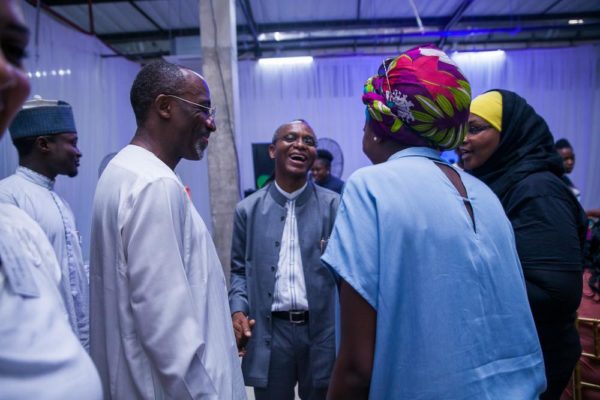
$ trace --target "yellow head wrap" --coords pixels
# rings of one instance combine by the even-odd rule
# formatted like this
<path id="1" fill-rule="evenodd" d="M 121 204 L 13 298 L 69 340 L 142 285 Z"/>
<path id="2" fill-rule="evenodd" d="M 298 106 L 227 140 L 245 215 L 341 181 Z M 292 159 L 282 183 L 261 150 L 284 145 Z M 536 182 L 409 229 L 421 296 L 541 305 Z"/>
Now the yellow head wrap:
<path id="1" fill-rule="evenodd" d="M 502 131 L 502 97 L 499 91 L 490 91 L 476 97 L 471 101 L 470 112 L 482 118 L 500 132 Z"/>

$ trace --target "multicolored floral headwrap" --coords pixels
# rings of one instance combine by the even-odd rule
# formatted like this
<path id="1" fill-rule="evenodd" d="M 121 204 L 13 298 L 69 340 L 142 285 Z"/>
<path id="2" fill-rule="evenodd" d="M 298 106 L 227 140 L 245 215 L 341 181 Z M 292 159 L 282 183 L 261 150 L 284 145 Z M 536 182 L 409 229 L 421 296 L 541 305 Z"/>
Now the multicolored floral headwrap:
<path id="1" fill-rule="evenodd" d="M 454 149 L 461 143 L 468 130 L 468 120 L 471 97 L 470 85 L 457 66 L 444 52 L 433 45 L 427 45 L 409 50 L 397 57 L 388 59 L 380 66 L 378 74 L 368 79 L 364 87 L 363 102 L 367 107 L 367 119 L 376 134 L 390 137 L 406 145 L 435 147 L 442 149 Z"/>

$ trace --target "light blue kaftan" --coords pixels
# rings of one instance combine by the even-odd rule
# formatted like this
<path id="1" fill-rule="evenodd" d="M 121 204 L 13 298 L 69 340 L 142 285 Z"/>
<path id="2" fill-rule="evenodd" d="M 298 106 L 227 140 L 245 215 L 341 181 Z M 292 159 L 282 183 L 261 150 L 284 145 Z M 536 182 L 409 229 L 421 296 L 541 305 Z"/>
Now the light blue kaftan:
<path id="1" fill-rule="evenodd" d="M 436 151 L 426 148 L 409 148 L 395 154 L 386 162 L 359 170 L 347 181 L 332 235 L 322 260 L 329 265 L 377 311 L 375 351 L 369 399 L 536 399 L 545 388 L 543 360 L 528 302 L 511 226 L 496 196 L 479 180 L 458 170 L 474 211 L 475 227 L 460 195 L 444 173 L 432 160 L 443 162 Z"/>
<path id="2" fill-rule="evenodd" d="M 71 329 L 58 286 L 61 273 L 53 250 L 43 231 L 25 212 L 13 205 L 0 203 L 0 400 L 31 399 L 56 400 L 102 400 L 102 386 L 94 364 Z"/>
<path id="3" fill-rule="evenodd" d="M 14 174 L 0 181 L 0 203 L 13 204 L 27 213 L 31 218 L 37 222 L 45 233 L 53 247 L 61 268 L 61 274 L 60 291 L 64 301 L 72 329 L 85 349 L 89 351 L 89 281 L 84 265 L 80 242 L 80 236 L 75 224 L 75 219 L 68 203 L 54 191 L 54 181 L 25 167 L 19 166 Z"/>

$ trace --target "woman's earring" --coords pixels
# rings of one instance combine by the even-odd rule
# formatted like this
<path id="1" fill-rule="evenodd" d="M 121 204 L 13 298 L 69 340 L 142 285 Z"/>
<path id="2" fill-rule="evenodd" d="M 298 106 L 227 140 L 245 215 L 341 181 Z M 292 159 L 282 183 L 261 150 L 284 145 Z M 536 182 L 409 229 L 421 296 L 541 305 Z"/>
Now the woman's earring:
<path id="1" fill-rule="evenodd" d="M 378 142 L 379 140 L 380 139 L 376 136 L 374 136 L 373 139 L 374 142 Z"/>

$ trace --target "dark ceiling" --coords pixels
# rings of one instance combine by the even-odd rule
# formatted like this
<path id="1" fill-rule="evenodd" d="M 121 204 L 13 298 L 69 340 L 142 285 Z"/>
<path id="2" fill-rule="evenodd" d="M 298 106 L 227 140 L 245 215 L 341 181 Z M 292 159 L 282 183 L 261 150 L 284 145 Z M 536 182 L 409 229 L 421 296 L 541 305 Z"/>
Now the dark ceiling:
<path id="1" fill-rule="evenodd" d="M 600 0 L 350 0 L 236 0 L 237 42 L 239 59 L 286 55 L 321 55 L 389 52 L 418 43 L 433 42 L 448 49 L 469 50 L 570 46 L 587 43 L 600 43 Z M 132 60 L 141 61 L 167 55 L 198 55 L 200 48 L 199 8 L 197 0 L 41 0 L 40 8 L 81 31 L 95 35 L 122 55 Z M 26 0 L 35 7 L 38 0 Z M 230 0 L 199 0 L 213 2 Z"/>

